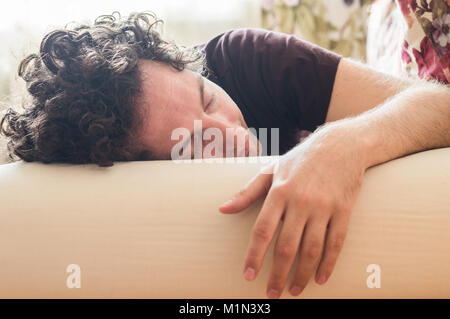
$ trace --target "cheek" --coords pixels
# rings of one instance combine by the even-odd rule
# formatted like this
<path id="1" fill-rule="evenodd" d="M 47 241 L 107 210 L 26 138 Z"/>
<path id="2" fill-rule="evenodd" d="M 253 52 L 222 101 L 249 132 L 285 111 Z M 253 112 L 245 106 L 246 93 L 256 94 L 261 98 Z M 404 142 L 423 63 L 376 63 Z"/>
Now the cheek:
<path id="1" fill-rule="evenodd" d="M 230 119 L 234 121 L 238 121 L 241 122 L 242 116 L 242 114 L 239 108 L 233 100 L 224 92 L 223 91 L 223 95 L 221 97 L 221 101 L 219 101 L 221 106 L 227 114 Z"/>
<path id="2" fill-rule="evenodd" d="M 218 104 L 218 108 L 217 111 L 226 117 L 230 121 L 246 128 L 246 125 L 243 116 L 239 108 L 233 100 L 227 93 L 226 91 L 216 84 L 210 81 L 212 88 L 215 92 Z"/>

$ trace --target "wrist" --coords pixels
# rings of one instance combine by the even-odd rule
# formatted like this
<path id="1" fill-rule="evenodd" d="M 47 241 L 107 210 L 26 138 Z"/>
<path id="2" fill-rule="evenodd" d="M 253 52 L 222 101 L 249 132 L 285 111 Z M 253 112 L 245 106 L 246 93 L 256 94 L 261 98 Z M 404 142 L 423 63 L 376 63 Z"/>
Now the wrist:
<path id="1" fill-rule="evenodd" d="M 380 149 L 377 136 L 375 134 L 375 130 L 366 125 L 358 123 L 354 118 L 348 118 L 329 123 L 321 127 L 316 131 L 318 135 L 322 135 L 328 142 L 336 145 L 340 145 L 341 150 L 348 152 L 350 156 L 349 159 L 354 160 L 359 167 L 364 170 L 379 163 L 376 156 L 374 156 L 374 152 L 379 152 Z"/>

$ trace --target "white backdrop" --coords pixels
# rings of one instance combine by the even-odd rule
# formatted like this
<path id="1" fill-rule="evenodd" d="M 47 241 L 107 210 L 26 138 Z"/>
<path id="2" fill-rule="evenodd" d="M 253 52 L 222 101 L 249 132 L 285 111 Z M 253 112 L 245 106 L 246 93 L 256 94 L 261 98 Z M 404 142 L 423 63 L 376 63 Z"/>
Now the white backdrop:
<path id="1" fill-rule="evenodd" d="M 48 32 L 56 28 L 61 27 L 71 21 L 84 22 L 91 22 L 98 16 L 104 14 L 110 14 L 114 11 L 118 11 L 124 16 L 131 12 L 148 10 L 152 11 L 160 18 L 164 20 L 162 31 L 165 38 L 169 40 L 174 40 L 177 44 L 189 46 L 209 39 L 220 33 L 232 28 L 260 26 L 260 12 L 258 0 L 118 0 L 100 0 L 91 1 L 85 0 L 71 1 L 49 0 L 14 0 L 6 2 L 2 0 L 0 7 L 2 14 L 0 22 L 0 101 L 15 100 L 15 95 L 21 95 L 14 80 L 18 64 L 23 57 L 37 49 L 43 36 Z"/>

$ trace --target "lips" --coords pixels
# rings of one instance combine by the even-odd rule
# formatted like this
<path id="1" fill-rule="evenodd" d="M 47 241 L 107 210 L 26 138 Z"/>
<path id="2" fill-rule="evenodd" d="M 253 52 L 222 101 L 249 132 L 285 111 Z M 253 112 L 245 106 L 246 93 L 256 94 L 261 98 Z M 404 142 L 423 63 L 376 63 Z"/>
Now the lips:
<path id="1" fill-rule="evenodd" d="M 249 157 L 249 137 L 247 134 L 245 144 L 245 157 Z"/>

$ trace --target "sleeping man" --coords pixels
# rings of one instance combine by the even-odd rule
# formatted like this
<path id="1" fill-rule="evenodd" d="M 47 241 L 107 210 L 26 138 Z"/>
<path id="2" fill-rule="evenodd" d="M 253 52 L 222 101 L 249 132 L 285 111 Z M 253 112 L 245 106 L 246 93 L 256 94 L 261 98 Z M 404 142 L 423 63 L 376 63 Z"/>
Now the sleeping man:
<path id="1" fill-rule="evenodd" d="M 265 254 L 280 224 L 281 230 L 274 246 L 274 257 L 267 288 L 267 297 L 278 298 L 286 286 L 289 272 L 294 271 L 294 278 L 287 288 L 292 295 L 299 295 L 313 275 L 317 284 L 324 284 L 331 275 L 343 245 L 353 205 L 358 195 L 366 168 L 419 151 L 450 146 L 450 91 L 447 84 L 408 78 L 397 78 L 381 73 L 290 35 L 258 29 L 241 29 L 228 31 L 206 42 L 190 48 L 179 47 L 163 40 L 155 29 L 157 20 L 150 13 L 136 13 L 124 18 L 113 16 L 101 16 L 91 25 L 75 25 L 51 32 L 42 39 L 40 51 L 25 58 L 19 66 L 19 75 L 25 80 L 31 101 L 22 112 L 10 108 L 1 120 L 2 133 L 9 138 L 8 147 L 9 154 L 25 161 L 80 163 L 93 163 L 103 166 L 112 166 L 114 161 L 173 159 L 181 142 L 183 154 L 198 154 L 192 138 L 181 139 L 174 131 L 182 129 L 188 132 L 187 138 L 198 134 L 195 124 L 201 123 L 200 130 L 225 134 L 226 129 L 245 142 L 224 153 L 217 149 L 202 152 L 208 145 L 208 138 L 199 142 L 201 155 L 217 157 L 261 155 L 261 144 L 248 128 L 267 129 L 269 142 L 275 131 L 279 142 L 276 152 L 266 149 L 266 155 L 280 155 L 279 159 L 251 179 L 234 197 L 219 208 L 221 213 L 237 213 L 264 195 L 265 199 L 253 228 L 243 270 L 244 279 L 253 280 L 261 268 Z M 303 131 L 313 132 L 300 143 Z M 225 149 L 229 141 L 222 140 Z"/>

